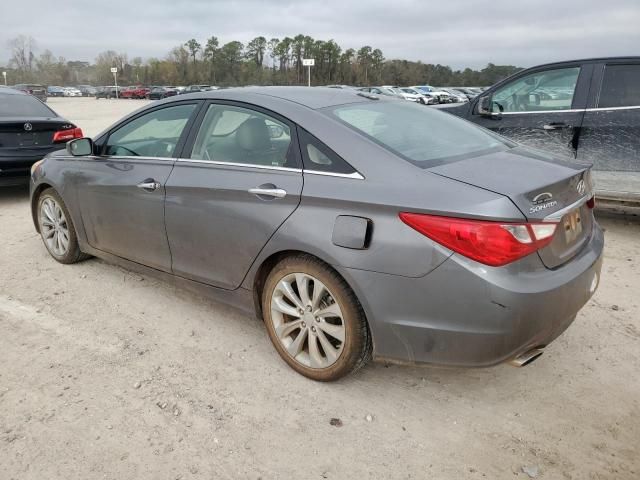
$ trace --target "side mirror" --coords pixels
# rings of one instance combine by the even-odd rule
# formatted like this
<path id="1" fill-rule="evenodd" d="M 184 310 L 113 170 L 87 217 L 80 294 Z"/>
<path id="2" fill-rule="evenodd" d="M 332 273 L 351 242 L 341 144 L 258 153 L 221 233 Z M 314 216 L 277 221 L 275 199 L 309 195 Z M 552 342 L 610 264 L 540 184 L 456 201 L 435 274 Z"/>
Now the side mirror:
<path id="1" fill-rule="evenodd" d="M 540 94 L 534 93 L 533 94 L 529 94 L 529 104 L 538 105 L 540 105 L 541 101 L 541 97 Z"/>
<path id="2" fill-rule="evenodd" d="M 498 120 L 502 118 L 502 114 L 503 108 L 499 103 L 493 101 L 491 95 L 487 95 L 479 98 L 477 106 L 477 113 L 480 115 L 490 117 Z M 498 106 L 497 107 L 499 111 L 497 112 L 494 111 L 494 106 Z"/>
<path id="3" fill-rule="evenodd" d="M 70 155 L 75 156 L 88 156 L 93 154 L 93 147 L 94 145 L 92 139 L 85 137 L 69 141 L 66 145 L 66 150 Z"/>

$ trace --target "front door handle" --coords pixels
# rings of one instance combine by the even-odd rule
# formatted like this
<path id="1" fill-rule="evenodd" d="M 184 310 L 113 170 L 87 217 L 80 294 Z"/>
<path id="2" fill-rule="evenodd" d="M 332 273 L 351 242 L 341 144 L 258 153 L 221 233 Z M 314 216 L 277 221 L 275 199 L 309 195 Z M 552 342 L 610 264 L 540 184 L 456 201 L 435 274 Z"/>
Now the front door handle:
<path id="1" fill-rule="evenodd" d="M 554 130 L 571 128 L 571 125 L 569 125 L 563 122 L 555 122 L 553 123 L 545 124 L 543 127 L 544 130 Z"/>
<path id="2" fill-rule="evenodd" d="M 161 184 L 156 181 L 150 178 L 136 185 L 137 187 L 145 190 L 151 192 L 156 190 L 161 187 Z"/>
<path id="3" fill-rule="evenodd" d="M 287 192 L 285 190 L 278 188 L 268 188 L 259 187 L 255 188 L 248 189 L 248 192 L 259 197 L 263 197 L 282 198 L 286 197 Z"/>

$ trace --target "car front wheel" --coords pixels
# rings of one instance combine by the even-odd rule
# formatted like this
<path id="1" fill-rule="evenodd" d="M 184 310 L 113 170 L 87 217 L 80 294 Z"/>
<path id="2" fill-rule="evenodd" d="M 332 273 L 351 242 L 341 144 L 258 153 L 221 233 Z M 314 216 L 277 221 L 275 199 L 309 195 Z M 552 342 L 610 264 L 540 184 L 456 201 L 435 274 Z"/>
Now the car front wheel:
<path id="1" fill-rule="evenodd" d="M 269 336 L 276 349 L 285 362 L 300 374 L 317 381 L 333 381 L 356 371 L 366 364 L 371 355 L 371 339 L 366 319 L 362 307 L 351 289 L 335 270 L 312 256 L 302 254 L 286 258 L 274 267 L 265 283 L 262 299 L 262 311 Z"/>
<path id="2" fill-rule="evenodd" d="M 46 248 L 52 257 L 59 262 L 65 264 L 72 264 L 88 258 L 90 256 L 80 251 L 76 233 L 71 217 L 64 203 L 55 190 L 49 188 L 42 192 L 38 200 L 37 209 L 37 217 L 41 236 Z"/>

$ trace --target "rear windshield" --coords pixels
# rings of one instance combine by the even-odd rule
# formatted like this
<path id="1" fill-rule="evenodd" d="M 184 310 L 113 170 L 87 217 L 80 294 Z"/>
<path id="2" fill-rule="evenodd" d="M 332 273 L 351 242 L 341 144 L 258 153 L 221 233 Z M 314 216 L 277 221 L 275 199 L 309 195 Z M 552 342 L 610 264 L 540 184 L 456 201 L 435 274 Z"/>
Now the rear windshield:
<path id="1" fill-rule="evenodd" d="M 6 118 L 9 117 L 55 117 L 56 114 L 35 97 L 28 95 L 2 94 L 0 91 L 0 117 Z"/>
<path id="2" fill-rule="evenodd" d="M 351 128 L 369 138 L 390 151 L 418 166 L 425 168 L 511 148 L 514 144 L 499 136 L 448 113 L 442 112 L 436 109 L 406 101 L 380 101 L 376 102 L 344 105 L 329 109 L 332 115 Z"/>

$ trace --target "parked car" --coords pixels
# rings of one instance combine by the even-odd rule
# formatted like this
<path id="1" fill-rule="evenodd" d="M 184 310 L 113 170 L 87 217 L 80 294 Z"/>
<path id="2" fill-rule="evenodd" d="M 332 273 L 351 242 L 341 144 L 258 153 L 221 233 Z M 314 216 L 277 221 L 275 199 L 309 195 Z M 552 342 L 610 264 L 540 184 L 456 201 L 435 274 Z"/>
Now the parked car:
<path id="1" fill-rule="evenodd" d="M 97 89 L 94 87 L 90 85 L 79 85 L 78 84 L 77 89 L 81 91 L 82 95 L 83 96 L 87 97 L 91 97 L 95 96 Z"/>
<path id="2" fill-rule="evenodd" d="M 47 96 L 50 97 L 60 97 L 64 96 L 64 88 L 60 86 L 48 86 L 47 89 Z"/>
<path id="3" fill-rule="evenodd" d="M 47 154 L 55 150 L 64 149 L 67 140 L 82 137 L 82 131 L 72 123 L 61 117 L 37 98 L 23 92 L 7 88 L 0 88 L 0 185 L 27 184 L 29 179 L 29 170 L 33 163 L 41 159 Z"/>
<path id="4" fill-rule="evenodd" d="M 26 93 L 32 95 L 36 97 L 43 102 L 46 102 L 47 98 L 46 88 L 42 85 L 38 84 L 16 84 L 12 88 Z"/>
<path id="5" fill-rule="evenodd" d="M 149 92 L 150 92 L 150 88 L 142 86 L 131 86 L 122 90 L 121 93 L 120 98 L 140 99 L 144 99 Z"/>
<path id="6" fill-rule="evenodd" d="M 597 196 L 604 202 L 616 205 L 640 206 L 640 57 L 614 57 L 552 63 L 523 70 L 491 87 L 468 104 L 452 107 L 446 110 L 529 146 L 548 151 L 576 163 L 593 165 Z"/>
<path id="7" fill-rule="evenodd" d="M 399 98 L 403 98 L 400 93 L 396 89 L 388 87 L 361 87 L 356 90 L 377 95 L 382 95 L 394 97 Z"/>
<path id="8" fill-rule="evenodd" d="M 425 94 L 417 89 L 410 87 L 401 87 L 399 89 L 402 95 L 408 100 L 412 100 L 425 105 L 437 103 L 434 100 L 433 96 Z"/>
<path id="9" fill-rule="evenodd" d="M 214 90 L 211 86 L 207 85 L 190 85 L 183 90 L 178 93 L 180 94 L 184 94 L 201 92 Z"/>
<path id="10" fill-rule="evenodd" d="M 122 87 L 110 86 L 104 86 L 96 88 L 95 98 L 98 99 L 102 98 L 107 99 L 118 98 L 120 93 L 122 92 Z"/>
<path id="11" fill-rule="evenodd" d="M 177 95 L 178 91 L 174 88 L 170 87 L 154 87 L 146 94 L 146 98 L 152 100 L 158 100 Z"/>
<path id="12" fill-rule="evenodd" d="M 598 287 L 604 235 L 594 219 L 589 169 L 557 163 L 552 156 L 533 151 L 437 109 L 357 91 L 299 87 L 262 87 L 203 92 L 153 103 L 116 123 L 97 138 L 72 140 L 65 151 L 48 156 L 33 168 L 31 191 L 33 219 L 48 251 L 60 263 L 73 263 L 92 255 L 164 277 L 216 296 L 263 317 L 270 339 L 286 364 L 314 380 L 332 381 L 361 367 L 370 358 L 482 367 L 507 361 L 523 366 L 539 356 L 544 347 L 565 330 Z"/>
<path id="13" fill-rule="evenodd" d="M 64 87 L 63 92 L 63 96 L 68 97 L 80 97 L 82 96 L 82 92 L 78 89 L 74 87 Z"/>
<path id="14" fill-rule="evenodd" d="M 460 92 L 466 96 L 468 100 L 471 100 L 480 94 L 481 92 L 469 87 L 454 87 L 456 91 Z"/>
<path id="15" fill-rule="evenodd" d="M 441 91 L 443 91 L 447 93 L 451 96 L 452 101 L 451 103 L 467 102 L 468 101 L 468 97 L 463 93 L 451 87 L 438 87 L 437 89 Z"/>
<path id="16" fill-rule="evenodd" d="M 420 86 L 414 86 L 415 89 L 425 94 L 429 94 L 434 95 L 438 99 L 438 103 L 453 103 L 450 94 L 444 91 L 434 87 L 427 85 L 422 85 Z"/>

